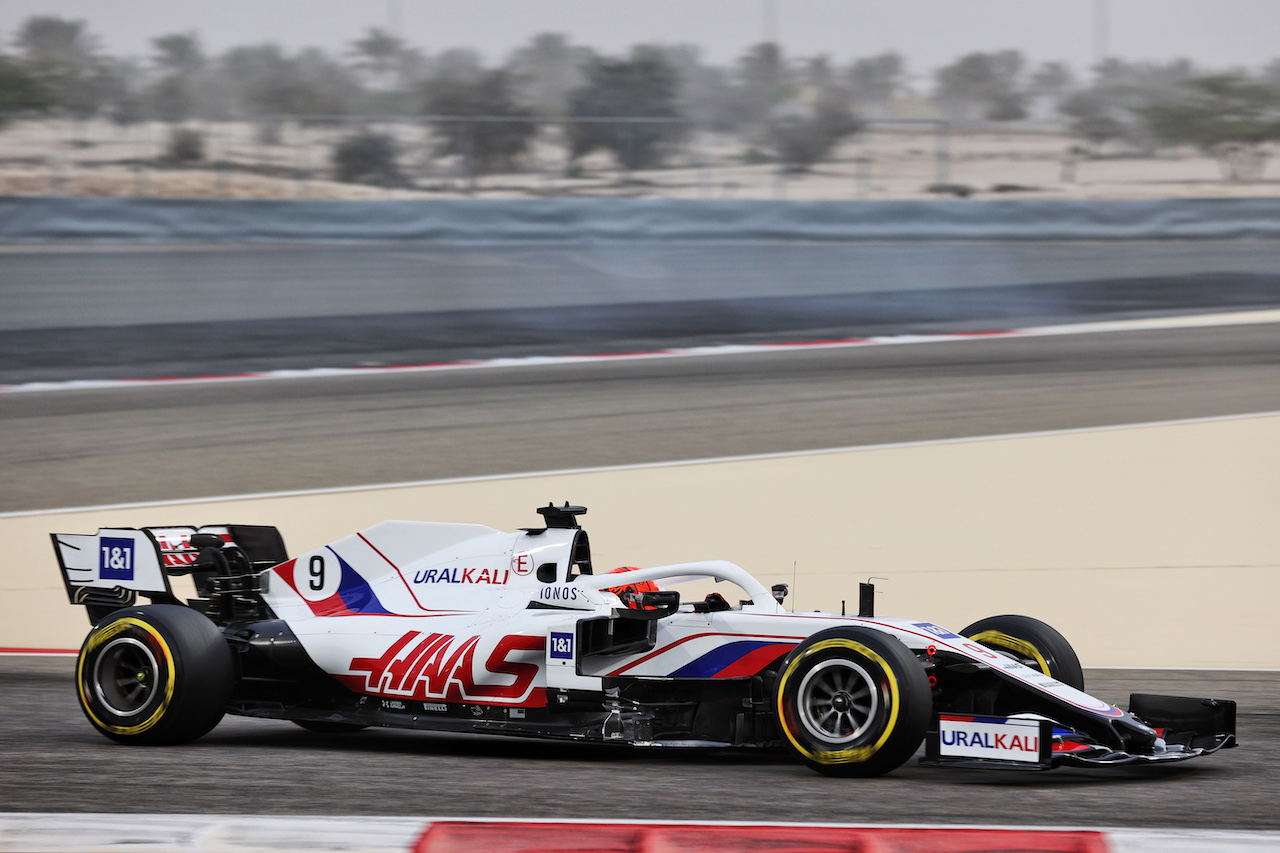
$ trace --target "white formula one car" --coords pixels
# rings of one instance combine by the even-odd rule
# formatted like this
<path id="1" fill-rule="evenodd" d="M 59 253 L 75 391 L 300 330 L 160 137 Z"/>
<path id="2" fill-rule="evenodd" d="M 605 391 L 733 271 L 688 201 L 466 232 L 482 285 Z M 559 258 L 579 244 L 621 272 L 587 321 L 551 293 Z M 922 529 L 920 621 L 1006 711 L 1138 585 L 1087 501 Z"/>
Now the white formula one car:
<path id="1" fill-rule="evenodd" d="M 577 523 L 584 507 L 540 507 L 545 526 L 507 533 L 480 525 L 387 521 L 289 560 L 276 528 L 239 525 L 100 530 L 93 535 L 52 535 L 71 602 L 85 605 L 94 626 L 79 652 L 78 699 L 92 726 L 119 743 L 158 744 L 190 741 L 210 731 L 225 713 L 290 720 L 309 730 L 336 733 L 381 726 L 625 743 L 640 746 L 784 746 L 816 771 L 837 776 L 875 776 L 895 769 L 925 745 L 922 764 L 1041 769 L 1067 764 L 1097 766 L 1180 761 L 1235 745 L 1235 702 L 1134 694 L 1129 713 L 1085 693 L 1078 658 L 1059 632 L 1027 616 L 996 616 L 954 633 L 929 622 L 873 616 L 865 593 L 859 617 L 784 611 L 785 586 L 768 589 L 734 563 L 709 561 L 594 575 L 587 534 Z M 687 604 L 669 587 L 691 579 L 713 579 L 741 589 L 732 602 L 717 592 Z M 191 574 L 200 597 L 180 604 L 168 579 Z"/>

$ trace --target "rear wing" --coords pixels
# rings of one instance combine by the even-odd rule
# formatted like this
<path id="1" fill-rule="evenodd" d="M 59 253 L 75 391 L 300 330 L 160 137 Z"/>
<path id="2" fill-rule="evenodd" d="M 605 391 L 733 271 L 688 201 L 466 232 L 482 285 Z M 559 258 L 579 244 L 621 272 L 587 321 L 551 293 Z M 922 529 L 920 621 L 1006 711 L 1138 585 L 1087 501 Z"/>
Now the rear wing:
<path id="1" fill-rule="evenodd" d="M 111 612 L 135 604 L 140 594 L 155 603 L 180 603 L 173 593 L 169 578 L 175 575 L 194 574 L 198 595 L 217 593 L 219 584 L 212 578 L 217 572 L 203 571 L 196 564 L 201 551 L 191 545 L 191 537 L 198 533 L 214 535 L 243 554 L 249 571 L 262 570 L 286 561 L 288 557 L 282 537 L 275 527 L 250 525 L 216 525 L 203 527 L 187 526 L 132 528 L 102 528 L 95 534 L 50 534 L 70 603 L 86 606 L 90 620 L 94 622 Z"/>

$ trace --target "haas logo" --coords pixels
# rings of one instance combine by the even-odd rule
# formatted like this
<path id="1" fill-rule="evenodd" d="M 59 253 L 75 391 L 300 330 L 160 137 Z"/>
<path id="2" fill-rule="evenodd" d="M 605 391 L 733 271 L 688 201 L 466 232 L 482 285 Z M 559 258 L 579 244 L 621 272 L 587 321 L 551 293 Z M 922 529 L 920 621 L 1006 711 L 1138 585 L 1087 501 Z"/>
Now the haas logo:
<path id="1" fill-rule="evenodd" d="M 480 681 L 476 680 L 474 656 L 481 638 L 476 635 L 461 641 L 453 635 L 410 631 L 402 636 L 380 658 L 353 658 L 349 670 L 366 673 L 366 678 L 354 678 L 356 689 L 369 694 L 394 695 L 418 700 L 445 699 L 453 701 L 492 700 L 520 701 L 526 697 L 540 669 L 537 663 L 507 659 L 521 652 L 545 652 L 545 638 L 515 635 L 503 637 L 485 660 Z M 508 683 L 494 683 L 494 675 Z"/>

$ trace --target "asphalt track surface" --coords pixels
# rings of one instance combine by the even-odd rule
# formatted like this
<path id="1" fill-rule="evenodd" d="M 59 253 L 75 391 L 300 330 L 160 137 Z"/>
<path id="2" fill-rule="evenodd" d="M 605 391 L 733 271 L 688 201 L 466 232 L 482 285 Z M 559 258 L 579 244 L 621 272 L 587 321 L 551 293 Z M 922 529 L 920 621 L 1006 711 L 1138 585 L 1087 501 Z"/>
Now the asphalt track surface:
<path id="1" fill-rule="evenodd" d="M 474 246 L 117 246 L 0 247 L 0 384 L 71 379 L 137 378 L 302 368 L 398 364 L 519 355 L 629 351 L 701 344 L 1014 328 L 1091 319 L 1280 306 L 1280 241 L 1177 241 L 824 243 Z"/>
<path id="2" fill-rule="evenodd" d="M 732 356 L 234 383 L 0 394 L 0 512 L 110 504 L 580 468 L 1109 425 L 1280 410 L 1280 326 L 1273 324 L 752 354 Z"/>
<path id="3" fill-rule="evenodd" d="M 153 748 L 119 746 L 98 735 L 80 713 L 74 694 L 72 659 L 0 658 L 0 689 L 6 711 L 0 718 L 0 810 L 32 812 L 332 814 L 591 818 L 606 821 L 633 819 L 1006 824 L 1258 829 L 1280 829 L 1274 769 L 1280 757 L 1280 673 L 1086 671 L 1086 687 L 1101 698 L 1124 705 L 1131 690 L 1237 699 L 1241 747 L 1174 767 L 1106 771 L 1061 769 L 1044 773 L 941 770 L 908 764 L 888 776 L 870 780 L 829 779 L 806 769 L 781 752 L 684 750 L 658 751 L 473 736 L 450 736 L 381 729 L 340 736 L 318 736 L 282 722 L 227 718 L 208 736 L 188 746 Z"/>
<path id="4" fill-rule="evenodd" d="M 1107 425 L 1280 410 L 1280 334 L 1274 324 L 512 369 L 0 395 L 0 511 L 318 488 Z M 232 275 L 190 249 L 7 253 L 0 276 L 6 323 L 0 331 L 0 382 L 149 374 L 170 369 L 315 366 L 318 355 L 375 362 L 445 351 L 462 357 L 571 349 L 596 341 L 563 321 L 585 308 L 613 322 L 638 310 L 626 277 L 649 275 L 651 316 L 625 344 L 675 345 L 783 336 L 948 330 L 1194 312 L 1280 306 L 1275 243 L 992 247 L 900 246 L 808 251 L 784 284 L 765 282 L 775 254 L 739 249 L 681 259 L 691 279 L 605 250 L 561 251 L 561 267 L 534 256 L 489 256 L 491 290 L 467 291 L 460 273 L 456 299 L 424 302 L 412 286 L 422 262 L 342 251 L 302 255 L 206 250 L 236 267 Z M 1241 748 L 1162 770 L 994 774 L 907 767 L 869 782 L 825 779 L 779 755 L 754 752 L 660 752 L 379 730 L 338 738 L 315 735 L 283 723 L 230 719 L 196 745 L 158 749 L 118 747 L 93 732 L 76 707 L 69 659 L 0 658 L 0 810 L 21 811 L 434 815 L 875 822 L 1278 828 L 1275 772 L 1280 751 L 1280 673 L 1089 671 L 1090 692 L 1123 705 L 1130 691 L 1227 697 L 1239 701 Z M 403 336 L 389 317 L 422 314 L 406 327 L 472 311 L 481 330 L 551 328 L 542 338 L 428 347 Z M 296 342 L 356 321 L 398 343 L 381 353 L 366 340 L 346 350 L 336 336 L 309 350 Z M 119 349 L 161 326 L 190 320 L 168 343 Z M 678 317 L 731 319 L 708 338 L 706 322 L 644 336 Z M 314 279 L 320 296 L 280 302 L 284 288 Z M 526 302 L 503 301 L 525 272 L 536 285 Z M 580 303 L 593 274 L 615 297 Z M 285 360 L 252 322 L 275 323 Z M 257 342 L 231 359 L 221 342 Z M 359 293 L 332 290 L 358 271 Z M 724 300 L 734 278 L 754 283 Z M 175 346 L 191 336 L 195 352 L 175 355 Z M 802 307 L 779 313 L 780 296 Z M 472 253 L 454 268 L 484 260 Z"/>
<path id="5" fill-rule="evenodd" d="M 367 315 L 782 296 L 893 292 L 1232 273 L 1280 274 L 1280 240 L 973 241 L 685 243 L 670 240 L 648 244 L 598 242 L 588 243 L 464 245 L 184 245 L 90 244 L 0 245 L 0 297 L 7 308 L 0 317 L 2 330 Z"/>

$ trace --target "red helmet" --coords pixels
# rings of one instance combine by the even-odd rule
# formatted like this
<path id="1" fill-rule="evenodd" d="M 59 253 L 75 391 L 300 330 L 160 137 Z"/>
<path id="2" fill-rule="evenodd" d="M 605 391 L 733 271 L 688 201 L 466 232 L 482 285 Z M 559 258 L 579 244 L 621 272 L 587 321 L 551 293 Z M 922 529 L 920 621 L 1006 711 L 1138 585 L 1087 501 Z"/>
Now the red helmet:
<path id="1" fill-rule="evenodd" d="M 606 589 L 606 591 L 616 594 L 629 609 L 642 609 L 639 600 L 642 594 L 648 592 L 656 592 L 660 590 L 657 584 L 651 581 L 640 581 Z M 614 569 L 610 573 L 626 572 L 634 570 L 639 567 L 624 566 Z"/>

